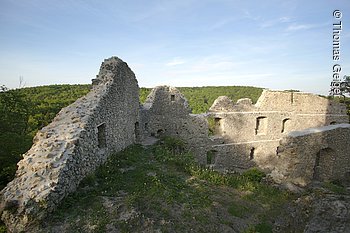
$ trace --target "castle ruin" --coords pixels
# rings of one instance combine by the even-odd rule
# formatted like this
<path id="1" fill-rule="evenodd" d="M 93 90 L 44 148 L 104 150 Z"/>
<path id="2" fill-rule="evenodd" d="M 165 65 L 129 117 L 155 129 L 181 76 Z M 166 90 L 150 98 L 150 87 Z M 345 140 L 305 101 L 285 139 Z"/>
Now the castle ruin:
<path id="1" fill-rule="evenodd" d="M 349 178 L 350 170 L 350 126 L 345 106 L 316 95 L 296 92 L 264 91 L 255 105 L 250 99 L 242 99 L 234 103 L 227 97 L 221 95 L 206 114 L 192 114 L 186 99 L 176 88 L 164 86 L 154 88 L 143 105 L 139 104 L 139 89 L 135 75 L 125 62 L 114 56 L 104 61 L 89 93 L 58 113 L 53 122 L 39 131 L 35 137 L 33 146 L 19 163 L 15 179 L 0 192 L 0 216 L 11 232 L 29 231 L 32 225 L 46 217 L 48 213 L 52 212 L 68 194 L 74 192 L 82 179 L 91 173 L 113 153 L 120 151 L 132 144 L 141 142 L 150 137 L 172 136 L 180 138 L 186 142 L 187 148 L 193 152 L 198 163 L 219 170 L 242 171 L 254 166 L 268 172 L 277 183 L 290 183 L 304 187 L 314 180 L 320 181 Z"/>

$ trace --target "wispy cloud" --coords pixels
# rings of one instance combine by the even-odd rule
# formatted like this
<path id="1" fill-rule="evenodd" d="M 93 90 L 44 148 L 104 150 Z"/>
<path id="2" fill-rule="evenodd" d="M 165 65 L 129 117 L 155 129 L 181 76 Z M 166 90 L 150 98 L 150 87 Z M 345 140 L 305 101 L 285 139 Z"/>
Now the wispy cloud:
<path id="1" fill-rule="evenodd" d="M 289 25 L 286 30 L 287 32 L 296 31 L 303 30 L 307 30 L 315 27 L 315 25 L 307 24 L 291 24 L 293 25 Z"/>
<path id="2" fill-rule="evenodd" d="M 177 75 L 191 74 L 198 73 L 196 74 L 213 73 L 219 73 L 232 71 L 236 66 L 243 64 L 242 62 L 235 62 L 232 58 L 226 57 L 222 57 L 215 55 L 211 56 L 196 58 L 188 58 L 186 62 L 181 58 L 175 58 L 170 62 L 165 65 L 168 66 L 174 66 L 174 68 L 170 72 Z M 175 66 L 180 65 L 184 63 L 185 67 L 181 67 L 181 69 L 177 69 Z"/>
<path id="3" fill-rule="evenodd" d="M 235 21 L 236 19 L 237 21 L 237 19 L 233 17 L 228 17 L 230 18 L 225 18 L 220 20 L 216 22 L 211 25 L 207 26 L 206 27 L 205 29 L 209 31 L 210 31 L 222 28 L 222 27 L 226 26 L 231 23 Z"/>
<path id="4" fill-rule="evenodd" d="M 292 21 L 293 20 L 289 17 L 280 17 L 279 20 L 279 22 L 283 23 L 287 23 Z"/>
<path id="5" fill-rule="evenodd" d="M 251 13 L 250 11 L 246 10 L 244 12 L 244 17 L 250 20 L 256 21 L 261 19 L 261 17 L 259 16 L 257 16 Z"/>
<path id="6" fill-rule="evenodd" d="M 173 60 L 165 64 L 167 66 L 175 66 L 180 65 L 185 63 L 185 60 L 181 59 L 183 58 L 176 57 L 172 59 Z"/>
<path id="7" fill-rule="evenodd" d="M 276 26 L 276 25 L 288 23 L 292 22 L 292 19 L 289 17 L 283 16 L 285 17 L 282 17 L 275 19 L 263 21 L 260 26 L 260 28 L 267 28 Z"/>

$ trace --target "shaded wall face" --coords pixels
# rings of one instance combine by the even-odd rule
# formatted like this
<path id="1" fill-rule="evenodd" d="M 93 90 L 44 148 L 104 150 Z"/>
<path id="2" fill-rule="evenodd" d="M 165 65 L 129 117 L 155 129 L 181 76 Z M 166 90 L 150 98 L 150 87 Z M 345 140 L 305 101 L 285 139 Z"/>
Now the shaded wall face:
<path id="1" fill-rule="evenodd" d="M 190 115 L 190 110 L 187 104 L 187 102 L 182 95 L 176 88 L 163 86 L 165 87 L 156 87 L 148 97 L 141 112 L 141 121 L 143 137 L 152 136 L 157 137 L 168 136 L 180 138 L 186 142 L 187 148 L 194 152 L 196 158 L 199 163 L 204 163 L 208 144 L 208 126 L 205 117 L 198 115 Z"/>
<path id="2" fill-rule="evenodd" d="M 244 143 L 230 144 L 224 144 L 212 145 L 211 150 L 216 152 L 216 157 L 215 162 L 211 165 L 216 169 L 222 170 L 241 171 L 257 166 L 268 171 L 273 169 L 275 161 L 278 155 L 277 153 L 277 149 L 279 145 L 278 141 L 261 142 L 257 141 L 257 142 Z"/>
<path id="3" fill-rule="evenodd" d="M 138 119 L 139 104 L 138 87 L 134 74 L 120 59 L 111 58 L 102 64 L 100 73 L 91 92 L 71 105 L 61 110 L 52 123 L 39 131 L 35 138 L 32 148 L 24 155 L 24 159 L 20 161 L 16 177 L 0 194 L 1 200 L 0 206 L 5 206 L 9 203 L 16 203 L 12 210 L 2 209 L 2 218 L 10 231 L 16 232 L 25 231 L 28 226 L 45 217 L 49 212 L 53 211 L 63 198 L 75 190 L 81 180 L 88 174 L 94 171 L 96 167 L 106 160 L 110 153 L 118 151 L 135 142 L 134 126 Z"/>
<path id="4" fill-rule="evenodd" d="M 296 134 L 287 136 L 281 141 L 280 148 L 279 158 L 273 175 L 277 181 L 284 182 L 291 182 L 298 185 L 304 186 L 313 181 L 328 181 L 342 179 L 348 175 L 350 171 L 350 145 L 348 141 L 350 137 L 350 125 L 344 125 L 347 127 L 342 127 L 342 125 L 336 125 L 331 128 L 329 126 L 318 128 L 319 132 L 303 134 L 299 136 Z"/>
<path id="5" fill-rule="evenodd" d="M 186 120 L 189 116 L 190 111 L 183 96 L 179 93 L 177 89 L 169 87 L 163 87 L 158 87 L 153 90 L 148 98 L 150 101 L 145 104 L 146 105 L 150 105 L 149 109 L 145 110 L 143 114 L 143 125 L 145 129 L 145 123 L 148 129 L 143 131 L 148 133 L 150 137 L 151 136 L 159 137 L 165 135 L 178 135 L 185 128 L 191 125 L 186 126 L 186 124 L 190 124 L 190 122 L 186 122 Z"/>

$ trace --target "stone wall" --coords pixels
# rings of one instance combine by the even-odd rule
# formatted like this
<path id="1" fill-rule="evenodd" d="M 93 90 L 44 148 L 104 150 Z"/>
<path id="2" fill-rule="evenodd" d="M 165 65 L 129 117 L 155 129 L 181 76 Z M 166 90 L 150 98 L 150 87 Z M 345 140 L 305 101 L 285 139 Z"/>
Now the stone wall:
<path id="1" fill-rule="evenodd" d="M 213 104 L 210 109 L 209 116 L 214 123 L 214 129 L 215 139 L 212 144 L 212 150 L 216 154 L 216 158 L 211 166 L 217 169 L 226 169 L 239 171 L 253 166 L 257 166 L 268 171 L 273 169 L 278 153 L 279 142 L 282 137 L 293 131 L 314 127 L 319 127 L 332 124 L 348 123 L 349 119 L 346 113 L 346 106 L 316 95 L 305 93 L 294 92 L 272 91 L 265 90 L 254 105 L 250 99 L 239 99 L 235 105 L 228 97 L 219 97 Z"/>
<path id="2" fill-rule="evenodd" d="M 186 143 L 187 148 L 194 152 L 198 162 L 219 170 L 231 170 L 240 171 L 256 166 L 271 172 L 277 181 L 306 185 L 312 180 L 324 180 L 341 178 L 349 173 L 349 152 L 350 126 L 342 123 L 348 123 L 345 106 L 316 95 L 294 92 L 264 91 L 255 105 L 250 99 L 241 99 L 234 103 L 227 97 L 218 97 L 207 114 L 192 115 L 186 99 L 176 88 L 165 86 L 156 87 L 149 95 L 144 105 L 139 106 L 139 88 L 134 74 L 125 63 L 114 56 L 104 61 L 89 93 L 71 105 L 61 110 L 52 123 L 38 132 L 34 139 L 34 144 L 19 163 L 15 179 L 0 192 L 0 213 L 9 230 L 13 232 L 27 231 L 32 224 L 41 219 L 54 210 L 64 197 L 75 191 L 80 181 L 106 160 L 111 153 L 119 151 L 134 143 L 139 143 L 150 137 L 172 136 L 183 139 Z M 294 131 L 326 126 L 299 132 Z M 209 126 L 214 135 L 209 136 Z"/>
<path id="3" fill-rule="evenodd" d="M 202 115 L 196 115 L 190 114 L 191 111 L 185 98 L 176 88 L 167 86 L 161 86 L 154 88 L 147 98 L 141 110 L 141 118 L 143 137 L 147 137 L 152 136 L 156 137 L 167 136 L 177 137 L 182 139 L 187 143 L 187 147 L 195 153 L 198 162 L 204 163 L 204 158 L 200 156 L 207 151 L 208 139 L 208 127 L 206 118 Z"/>
<path id="4" fill-rule="evenodd" d="M 6 186 L 0 193 L 1 216 L 10 231 L 15 232 L 27 230 L 34 221 L 42 219 L 50 212 L 54 210 L 61 200 L 70 193 L 74 192 L 81 180 L 107 159 L 112 152 L 119 151 L 135 142 L 135 125 L 138 120 L 139 103 L 138 84 L 134 74 L 124 62 L 116 57 L 104 60 L 101 66 L 100 71 L 93 83 L 92 91 L 69 106 L 61 110 L 52 123 L 40 130 L 35 137 L 33 146 L 19 163 L 15 179 Z"/>
<path id="5" fill-rule="evenodd" d="M 339 124 L 316 128 L 312 128 L 301 131 L 294 131 L 283 137 L 279 146 L 279 153 L 277 157 L 277 162 L 271 174 L 274 179 L 278 182 L 284 183 L 289 182 L 303 187 L 313 181 L 326 181 L 346 179 L 350 179 L 350 145 L 349 141 L 350 137 L 350 124 Z"/>

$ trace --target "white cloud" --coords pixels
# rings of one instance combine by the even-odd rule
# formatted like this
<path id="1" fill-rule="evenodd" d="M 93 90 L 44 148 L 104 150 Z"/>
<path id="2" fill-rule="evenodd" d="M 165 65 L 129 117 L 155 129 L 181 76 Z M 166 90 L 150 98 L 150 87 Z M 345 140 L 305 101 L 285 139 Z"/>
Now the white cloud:
<path id="1" fill-rule="evenodd" d="M 170 62 L 165 65 L 168 66 L 173 66 L 174 68 L 166 72 L 172 72 L 170 73 L 178 75 L 195 74 L 202 74 L 200 75 L 211 73 L 220 73 L 233 71 L 237 66 L 244 64 L 243 62 L 234 62 L 233 58 L 214 55 L 213 56 L 209 56 L 197 58 L 188 58 L 186 62 L 181 58 L 175 58 Z M 181 69 L 177 68 L 176 66 L 184 63 L 184 66 L 181 66 Z"/>
<path id="2" fill-rule="evenodd" d="M 305 30 L 310 29 L 315 27 L 315 25 L 305 24 L 291 24 L 293 25 L 289 25 L 286 30 L 286 31 L 290 31 L 288 32 L 292 31 Z"/>
<path id="3" fill-rule="evenodd" d="M 281 17 L 276 19 L 264 21 L 260 26 L 260 28 L 264 28 L 273 27 L 279 24 L 289 23 L 293 20 L 289 17 L 284 16 L 286 17 Z"/>
<path id="4" fill-rule="evenodd" d="M 233 17 L 229 17 L 229 18 L 222 19 L 216 22 L 211 25 L 207 26 L 205 26 L 205 30 L 210 31 L 219 29 L 225 26 L 227 26 L 227 24 L 229 24 L 233 22 L 238 19 Z"/>
<path id="5" fill-rule="evenodd" d="M 173 59 L 173 60 L 165 64 L 167 66 L 175 66 L 180 65 L 185 63 L 185 60 L 181 59 L 183 58 L 176 57 L 174 58 Z"/>
<path id="6" fill-rule="evenodd" d="M 289 17 L 280 17 L 279 20 L 279 22 L 283 23 L 287 23 L 292 21 L 293 20 Z"/>
<path id="7" fill-rule="evenodd" d="M 244 10 L 244 17 L 250 20 L 257 21 L 261 19 L 261 17 L 259 16 L 257 16 L 253 14 L 249 11 L 248 10 Z"/>

